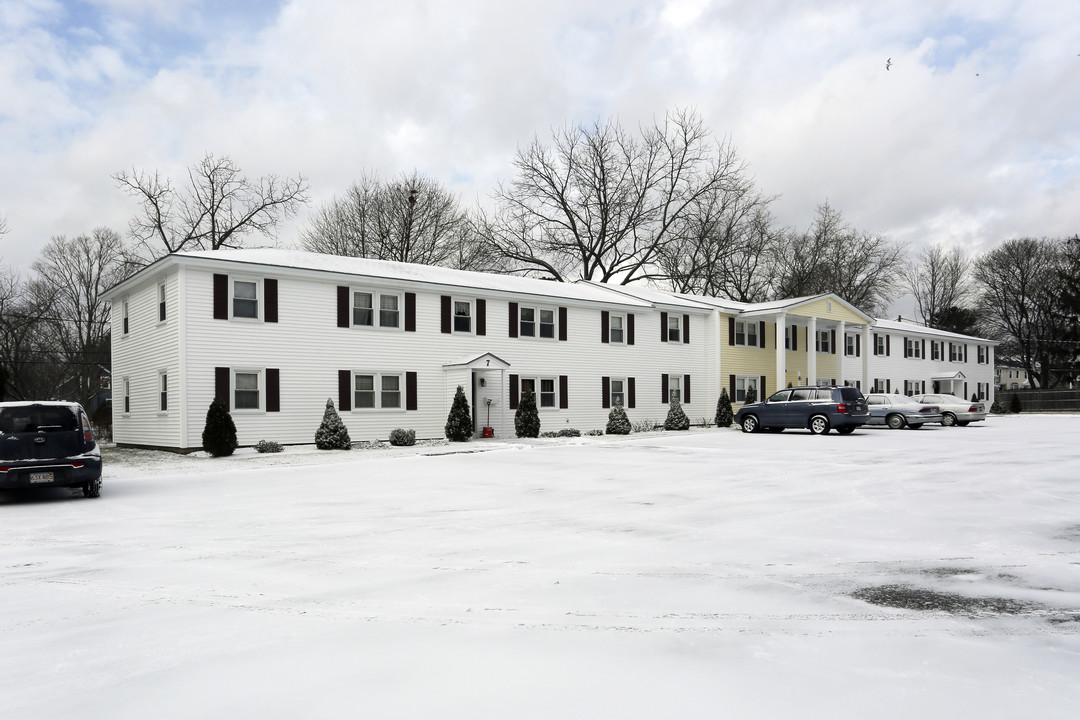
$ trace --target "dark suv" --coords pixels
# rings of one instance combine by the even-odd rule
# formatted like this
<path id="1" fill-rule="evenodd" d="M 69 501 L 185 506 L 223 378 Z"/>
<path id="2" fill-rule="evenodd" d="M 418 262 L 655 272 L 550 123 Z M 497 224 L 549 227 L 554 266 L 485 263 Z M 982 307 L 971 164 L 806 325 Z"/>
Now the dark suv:
<path id="1" fill-rule="evenodd" d="M 779 432 L 786 428 L 806 428 L 815 434 L 824 434 L 833 428 L 840 434 L 849 434 L 870 419 L 865 398 L 859 389 L 852 387 L 796 387 L 778 391 L 762 402 L 746 404 L 735 415 L 735 421 L 747 434 L 761 430 Z"/>
<path id="2" fill-rule="evenodd" d="M 85 497 L 99 497 L 101 485 L 102 462 L 99 448 L 94 439 L 86 412 L 78 403 L 64 402 L 0 402 L 0 490 L 55 486 L 81 488 Z"/>

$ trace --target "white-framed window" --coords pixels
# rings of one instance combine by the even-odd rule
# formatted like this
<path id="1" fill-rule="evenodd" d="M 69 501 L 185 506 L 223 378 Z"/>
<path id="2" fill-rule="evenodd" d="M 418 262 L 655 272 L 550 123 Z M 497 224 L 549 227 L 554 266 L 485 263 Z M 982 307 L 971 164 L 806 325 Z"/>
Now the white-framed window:
<path id="1" fill-rule="evenodd" d="M 785 325 L 784 332 L 784 339 L 785 349 L 791 350 L 791 339 L 792 327 Z"/>
<path id="2" fill-rule="evenodd" d="M 370 327 L 374 326 L 374 307 L 375 293 L 363 290 L 352 290 L 352 324 L 355 326 L 365 326 Z"/>
<path id="3" fill-rule="evenodd" d="M 853 334 L 845 333 L 845 356 L 856 356 L 856 336 Z"/>
<path id="4" fill-rule="evenodd" d="M 519 337 L 538 337 L 542 339 L 555 339 L 555 310 L 550 308 L 536 307 L 520 307 L 519 312 Z"/>
<path id="5" fill-rule="evenodd" d="M 817 352 L 822 353 L 831 353 L 831 330 L 817 330 Z"/>
<path id="6" fill-rule="evenodd" d="M 355 372 L 353 378 L 353 410 L 399 410 L 404 408 L 403 394 L 404 390 L 403 373 L 398 373 Z"/>
<path id="7" fill-rule="evenodd" d="M 619 314 L 611 314 L 609 321 L 609 341 L 612 343 L 624 343 L 626 340 L 625 328 L 626 324 L 626 316 Z"/>
<path id="8" fill-rule="evenodd" d="M 394 329 L 398 329 L 402 327 L 401 317 L 402 295 L 396 292 L 383 292 L 365 288 L 353 288 L 351 292 L 352 325 L 356 327 L 374 327 Z"/>
<path id="9" fill-rule="evenodd" d="M 379 296 L 379 327 L 384 328 L 401 328 L 400 310 L 401 306 L 401 298 L 398 294 L 381 293 Z"/>
<path id="10" fill-rule="evenodd" d="M 241 279 L 233 278 L 232 283 L 232 314 L 234 318 L 244 318 L 259 319 L 260 285 L 259 281 L 251 279 Z"/>
<path id="11" fill-rule="evenodd" d="M 745 403 L 748 390 L 753 389 L 756 400 L 761 400 L 759 385 L 759 376 L 749 375 L 736 375 L 735 382 L 735 402 L 740 403 Z"/>
<path id="12" fill-rule="evenodd" d="M 907 380 L 905 383 L 904 395 L 909 395 L 922 394 L 922 380 Z"/>
<path id="13" fill-rule="evenodd" d="M 964 356 L 965 344 L 959 344 L 949 343 L 949 362 L 964 362 Z"/>
<path id="14" fill-rule="evenodd" d="M 832 378 L 820 378 L 820 377 L 816 379 L 816 385 L 819 387 L 829 387 L 833 385 Z"/>
<path id="15" fill-rule="evenodd" d="M 610 381 L 610 403 L 611 407 L 615 407 L 619 404 L 626 408 L 626 380 L 622 378 L 612 378 Z"/>
<path id="16" fill-rule="evenodd" d="M 166 298 L 166 282 L 162 281 L 158 286 L 158 322 L 163 322 L 167 319 Z"/>
<path id="17" fill-rule="evenodd" d="M 453 299 L 453 307 L 452 328 L 454 333 L 472 333 L 473 300 Z"/>
<path id="18" fill-rule="evenodd" d="M 124 298 L 121 303 L 122 329 L 122 335 L 128 335 L 130 331 L 129 310 L 129 302 L 127 298 Z"/>
<path id="19" fill-rule="evenodd" d="M 883 393 L 886 392 L 886 379 L 882 378 L 873 378 L 873 385 L 871 389 L 871 392 Z"/>
<path id="20" fill-rule="evenodd" d="M 262 370 L 233 369 L 233 409 L 239 411 L 257 411 L 262 409 Z"/>
<path id="21" fill-rule="evenodd" d="M 668 396 L 669 403 L 677 401 L 681 403 L 682 401 L 683 375 L 673 373 L 668 376 L 669 380 L 668 391 Z"/>
<path id="22" fill-rule="evenodd" d="M 758 322 L 750 321 L 735 321 L 735 346 L 758 347 L 759 345 L 758 334 L 759 326 Z M 786 342 L 789 341 L 790 334 L 786 331 L 785 336 Z M 790 331 L 790 328 L 785 329 Z"/>
<path id="23" fill-rule="evenodd" d="M 159 413 L 168 413 L 168 375 L 166 371 L 159 371 L 158 375 L 159 403 Z"/>
<path id="24" fill-rule="evenodd" d="M 130 415 L 131 411 L 130 392 L 130 383 L 129 378 L 125 377 L 122 380 L 122 413 L 125 415 Z"/>
<path id="25" fill-rule="evenodd" d="M 668 318 L 668 323 L 667 332 L 669 342 L 680 342 L 682 337 L 681 332 L 681 317 L 674 313 L 669 313 Z"/>
<path id="26" fill-rule="evenodd" d="M 887 345 L 887 336 L 884 334 L 875 335 L 876 355 L 886 355 Z"/>
<path id="27" fill-rule="evenodd" d="M 921 358 L 921 342 L 919 339 L 905 338 L 907 354 L 908 358 Z"/>
<path id="28" fill-rule="evenodd" d="M 555 377 L 532 377 L 520 379 L 520 398 L 530 392 L 534 393 L 535 400 L 539 409 L 557 409 L 557 386 Z"/>

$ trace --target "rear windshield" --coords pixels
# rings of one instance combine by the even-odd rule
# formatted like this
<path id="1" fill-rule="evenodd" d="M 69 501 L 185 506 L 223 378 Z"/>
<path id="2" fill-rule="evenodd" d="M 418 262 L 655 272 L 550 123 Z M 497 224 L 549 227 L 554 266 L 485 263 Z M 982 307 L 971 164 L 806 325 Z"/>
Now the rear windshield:
<path id="1" fill-rule="evenodd" d="M 0 433 L 16 433 L 46 431 L 69 431 L 78 430 L 78 420 L 75 413 L 67 407 L 57 406 L 28 405 L 22 406 L 0 408 Z"/>
<path id="2" fill-rule="evenodd" d="M 863 396 L 861 392 L 858 388 L 850 387 L 844 387 L 840 389 L 842 399 L 846 402 L 854 402 L 862 398 Z"/>

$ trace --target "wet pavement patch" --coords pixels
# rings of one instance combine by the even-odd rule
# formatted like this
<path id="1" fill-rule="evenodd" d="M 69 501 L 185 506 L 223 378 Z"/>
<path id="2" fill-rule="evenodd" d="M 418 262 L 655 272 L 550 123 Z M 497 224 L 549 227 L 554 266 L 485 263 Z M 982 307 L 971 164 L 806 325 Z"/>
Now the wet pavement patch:
<path id="1" fill-rule="evenodd" d="M 958 615 L 972 616 L 989 615 L 1020 615 L 1045 610 L 1040 604 L 999 597 L 974 597 L 905 585 L 884 585 L 857 589 L 851 593 L 850 597 L 879 606 L 913 610 L 945 612 Z"/>

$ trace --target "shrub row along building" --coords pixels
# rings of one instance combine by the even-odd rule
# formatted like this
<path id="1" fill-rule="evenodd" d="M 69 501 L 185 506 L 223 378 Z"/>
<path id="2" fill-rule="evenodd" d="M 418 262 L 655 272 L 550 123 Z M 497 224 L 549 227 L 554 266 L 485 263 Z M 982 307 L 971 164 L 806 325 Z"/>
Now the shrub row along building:
<path id="1" fill-rule="evenodd" d="M 679 400 L 693 423 L 713 416 L 722 387 L 738 406 L 751 388 L 758 399 L 788 384 L 843 384 L 892 392 L 938 391 L 993 400 L 994 341 L 934 330 L 912 323 L 875 320 L 833 294 L 754 304 L 583 281 L 568 283 L 278 249 L 247 249 L 180 253 L 164 257 L 113 288 L 109 295 L 113 310 L 114 437 L 118 445 L 197 450 L 208 407 L 215 395 L 227 399 L 243 446 L 265 439 L 286 443 L 311 443 L 329 397 L 334 401 L 354 440 L 385 440 L 394 428 L 414 429 L 419 438 L 440 438 L 457 385 L 464 387 L 474 413 L 477 435 L 512 436 L 514 411 L 523 392 L 535 392 L 543 430 L 603 428 L 612 405 L 621 401 L 633 421 L 663 421 L 673 397 Z"/>

